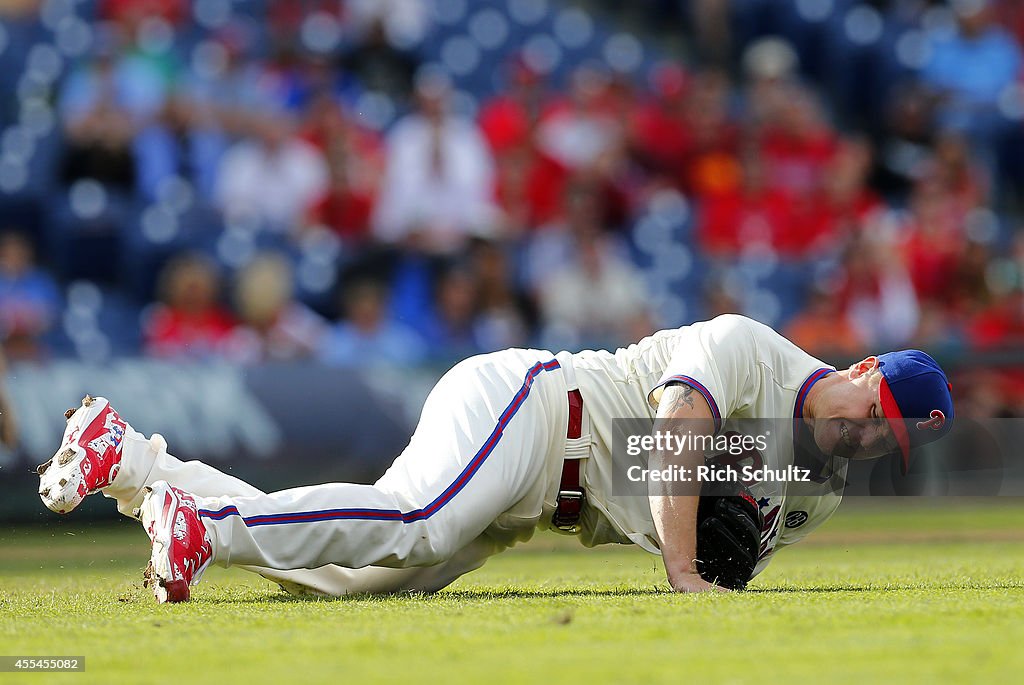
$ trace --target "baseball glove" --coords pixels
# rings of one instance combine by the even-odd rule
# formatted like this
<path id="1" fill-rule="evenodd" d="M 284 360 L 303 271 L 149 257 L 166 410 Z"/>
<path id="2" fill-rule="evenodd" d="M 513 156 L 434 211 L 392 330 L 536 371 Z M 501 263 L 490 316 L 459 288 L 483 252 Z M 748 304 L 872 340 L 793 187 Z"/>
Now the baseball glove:
<path id="1" fill-rule="evenodd" d="M 743 589 L 750 579 L 757 564 L 763 517 L 755 500 L 748 489 L 741 483 L 707 483 L 704 488 L 699 502 L 697 516 L 697 571 L 704 580 L 729 589 Z"/>

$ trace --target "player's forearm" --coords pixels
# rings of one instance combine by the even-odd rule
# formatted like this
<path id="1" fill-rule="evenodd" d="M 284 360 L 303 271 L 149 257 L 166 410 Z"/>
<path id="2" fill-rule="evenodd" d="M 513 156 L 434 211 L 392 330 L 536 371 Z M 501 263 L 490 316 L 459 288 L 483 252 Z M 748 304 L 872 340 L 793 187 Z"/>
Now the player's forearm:
<path id="1" fill-rule="evenodd" d="M 699 486 L 677 482 L 656 482 L 652 480 L 649 484 L 649 501 L 655 528 L 659 536 L 662 554 L 669 581 L 676 588 L 681 577 L 695 573 L 696 543 L 696 521 L 699 498 Z M 703 454 L 688 451 L 679 455 L 656 452 L 651 454 L 650 465 L 651 470 L 663 471 L 668 468 L 679 467 L 676 473 L 694 473 L 697 466 L 703 462 Z"/>
<path id="2" fill-rule="evenodd" d="M 658 534 L 668 579 L 674 590 L 682 592 L 703 592 L 715 587 L 700 578 L 695 568 L 696 550 L 696 519 L 701 485 L 694 480 L 680 479 L 656 480 L 652 478 L 648 484 L 649 502 L 655 527 Z M 687 384 L 670 384 L 664 388 L 659 404 L 654 429 L 656 434 L 664 437 L 674 434 L 679 438 L 713 434 L 715 427 L 710 408 L 706 400 Z M 689 449 L 671 450 L 669 446 L 686 444 L 685 440 L 656 440 L 655 444 L 666 448 L 652 450 L 649 461 L 650 471 L 672 472 L 678 474 L 694 474 L 704 460 L 703 452 Z"/>

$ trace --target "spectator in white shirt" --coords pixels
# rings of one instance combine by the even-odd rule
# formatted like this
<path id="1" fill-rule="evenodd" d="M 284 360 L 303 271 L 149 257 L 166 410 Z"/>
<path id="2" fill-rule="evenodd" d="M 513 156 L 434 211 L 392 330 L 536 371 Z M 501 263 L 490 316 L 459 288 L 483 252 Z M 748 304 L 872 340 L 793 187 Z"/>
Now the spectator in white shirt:
<path id="1" fill-rule="evenodd" d="M 456 252 L 472 235 L 488 235 L 495 223 L 497 210 L 493 200 L 494 186 L 494 169 L 488 146 L 473 122 L 451 113 L 447 107 L 452 86 L 445 75 L 429 70 L 417 76 L 416 91 L 418 110 L 398 122 L 389 136 L 386 169 L 374 219 L 374 233 L 382 242 L 397 243 L 429 253 L 442 254 Z"/>
<path id="2" fill-rule="evenodd" d="M 294 228 L 311 202 L 326 190 L 328 179 L 327 165 L 321 154 L 312 146 L 295 136 L 293 122 L 282 116 L 254 116 L 246 123 L 253 136 L 237 143 L 227 151 L 221 162 L 215 188 L 216 202 L 229 221 L 236 218 L 255 220 L 265 229 L 277 232 L 288 232 Z"/>

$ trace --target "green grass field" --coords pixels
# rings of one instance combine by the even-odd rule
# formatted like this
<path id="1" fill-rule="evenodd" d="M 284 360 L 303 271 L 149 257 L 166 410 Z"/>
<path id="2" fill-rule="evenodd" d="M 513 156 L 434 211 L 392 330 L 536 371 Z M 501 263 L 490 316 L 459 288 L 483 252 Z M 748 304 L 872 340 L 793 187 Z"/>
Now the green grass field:
<path id="1" fill-rule="evenodd" d="M 141 570 L 149 554 L 146 536 L 135 523 L 83 529 L 70 517 L 43 529 L 0 530 L 0 655 L 86 655 L 86 673 L 0 675 L 0 682 L 196 683 L 201 682 L 479 682 L 624 683 L 787 682 L 989 682 L 1018 677 L 1024 665 L 1024 503 L 1014 500 L 980 503 L 946 499 L 942 509 L 894 500 L 882 509 L 849 506 L 805 542 L 782 552 L 747 592 L 693 596 L 668 594 L 659 559 L 632 548 L 583 549 L 551 534 L 504 554 L 437 595 L 316 601 L 292 599 L 264 580 L 239 571 L 210 570 L 189 604 L 158 606 L 141 586 Z"/>

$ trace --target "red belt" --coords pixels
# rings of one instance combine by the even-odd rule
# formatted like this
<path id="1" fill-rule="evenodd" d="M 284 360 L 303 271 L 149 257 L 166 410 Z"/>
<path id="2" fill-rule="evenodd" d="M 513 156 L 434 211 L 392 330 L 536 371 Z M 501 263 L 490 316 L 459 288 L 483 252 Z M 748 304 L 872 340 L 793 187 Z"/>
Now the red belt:
<path id="1" fill-rule="evenodd" d="M 566 532 L 575 532 L 579 524 L 586 495 L 580 481 L 580 458 L 564 459 L 556 507 L 552 520 L 553 526 Z M 570 390 L 568 394 L 568 425 L 566 437 L 570 439 L 582 437 L 582 427 L 583 398 L 579 390 Z"/>

